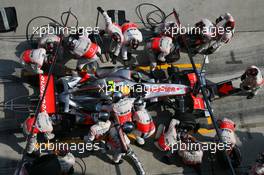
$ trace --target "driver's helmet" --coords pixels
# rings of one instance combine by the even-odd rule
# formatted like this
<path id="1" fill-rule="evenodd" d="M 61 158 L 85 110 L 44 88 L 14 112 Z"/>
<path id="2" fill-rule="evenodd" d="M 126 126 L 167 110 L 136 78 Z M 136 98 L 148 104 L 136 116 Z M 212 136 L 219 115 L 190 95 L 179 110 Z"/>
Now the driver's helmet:
<path id="1" fill-rule="evenodd" d="M 132 132 L 134 128 L 134 123 L 132 122 L 125 122 L 122 126 L 122 130 L 127 134 Z"/>
<path id="2" fill-rule="evenodd" d="M 119 90 L 122 94 L 124 96 L 129 96 L 130 92 L 130 87 L 127 85 L 121 85 L 119 88 Z"/>
<path id="3" fill-rule="evenodd" d="M 118 91 L 119 92 L 114 92 L 112 96 L 112 99 L 113 103 L 116 103 L 123 98 L 123 94 L 122 93 Z"/>
<path id="4" fill-rule="evenodd" d="M 85 73 L 89 72 L 90 73 L 96 74 L 96 71 L 99 66 L 98 67 L 98 62 L 94 61 L 95 62 L 90 62 L 83 64 L 79 64 L 77 67 L 77 71 Z"/>

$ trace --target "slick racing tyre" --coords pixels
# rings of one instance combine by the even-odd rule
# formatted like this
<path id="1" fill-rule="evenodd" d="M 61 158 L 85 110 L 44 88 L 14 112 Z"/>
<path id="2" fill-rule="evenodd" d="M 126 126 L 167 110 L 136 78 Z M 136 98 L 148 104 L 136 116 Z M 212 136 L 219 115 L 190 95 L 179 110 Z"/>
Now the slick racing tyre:
<path id="1" fill-rule="evenodd" d="M 135 164 L 136 170 L 138 175 L 145 175 L 146 173 L 141 162 L 139 160 L 136 154 L 131 150 L 129 150 L 129 151 L 126 155 L 131 161 L 132 159 L 134 166 Z"/>

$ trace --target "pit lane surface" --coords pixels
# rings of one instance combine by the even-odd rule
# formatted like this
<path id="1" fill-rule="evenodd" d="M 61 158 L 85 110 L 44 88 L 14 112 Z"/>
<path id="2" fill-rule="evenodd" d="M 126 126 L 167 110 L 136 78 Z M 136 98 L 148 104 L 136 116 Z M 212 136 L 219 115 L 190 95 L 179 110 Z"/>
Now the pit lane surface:
<path id="1" fill-rule="evenodd" d="M 254 64 L 264 69 L 263 49 L 264 45 L 264 39 L 262 31 L 256 32 L 264 29 L 264 13 L 263 11 L 264 1 L 260 0 L 242 1 L 244 0 L 191 0 L 187 1 L 181 0 L 167 0 L 165 1 L 148 1 L 157 5 L 167 13 L 171 12 L 173 6 L 179 12 L 182 23 L 191 25 L 201 18 L 206 16 L 213 21 L 220 13 L 229 12 L 235 17 L 237 26 L 237 32 L 233 40 L 216 54 L 210 56 L 210 63 L 207 67 L 207 73 L 211 80 L 218 81 L 234 77 L 239 76 L 247 66 Z M 106 9 L 122 9 L 126 10 L 127 18 L 133 21 L 139 21 L 134 12 L 136 5 L 143 2 L 139 0 L 135 1 L 127 1 L 117 0 L 113 1 L 101 0 L 96 1 L 86 0 L 70 1 L 68 0 L 48 1 L 32 0 L 17 0 L 11 1 L 5 0 L 1 0 L 1 7 L 12 6 L 16 6 L 18 15 L 19 25 L 16 33 L 1 34 L 0 41 L 0 75 L 1 79 L 0 92 L 1 101 L 7 100 L 22 95 L 27 95 L 32 94 L 32 89 L 29 85 L 17 81 L 15 69 L 20 67 L 17 56 L 25 48 L 25 44 L 19 44 L 25 40 L 18 37 L 23 37 L 27 21 L 36 16 L 41 15 L 45 15 L 59 19 L 60 12 L 64 11 L 71 7 L 73 12 L 79 17 L 80 25 L 87 26 L 94 26 L 97 12 L 95 8 L 99 5 Z M 251 100 L 246 100 L 246 97 L 232 96 L 213 102 L 214 111 L 218 117 L 229 117 L 235 120 L 238 128 L 236 133 L 240 142 L 243 156 L 244 157 L 242 167 L 239 171 L 245 172 L 248 166 L 253 163 L 258 152 L 264 151 L 263 146 L 264 121 L 263 116 L 264 109 L 263 100 L 263 91 L 261 91 L 257 97 Z M 6 111 L 0 113 L 0 174 L 12 174 L 17 163 L 21 156 L 22 148 L 25 144 L 19 129 L 19 124 L 25 116 L 24 115 Z M 157 149 L 153 147 L 152 140 L 149 140 L 145 148 L 140 148 L 133 145 L 133 148 L 144 165 L 145 170 L 149 174 L 195 174 L 192 169 L 186 167 L 182 167 L 180 160 L 176 160 L 175 165 L 166 165 L 160 161 L 162 155 Z M 86 155 L 83 155 L 87 168 L 87 174 L 134 174 L 134 170 L 128 163 L 118 166 L 111 165 L 108 160 L 103 156 Z M 203 174 L 212 174 L 209 161 L 205 157 L 205 162 L 203 166 Z M 216 165 L 215 174 L 225 174 L 227 173 Z M 189 62 L 185 54 L 180 61 L 184 63 Z M 159 116 L 164 118 L 169 114 L 159 112 Z M 12 74 L 15 81 L 7 82 Z M 76 165 L 77 174 L 80 174 L 80 168 Z M 72 61 L 69 65 L 74 66 Z"/>

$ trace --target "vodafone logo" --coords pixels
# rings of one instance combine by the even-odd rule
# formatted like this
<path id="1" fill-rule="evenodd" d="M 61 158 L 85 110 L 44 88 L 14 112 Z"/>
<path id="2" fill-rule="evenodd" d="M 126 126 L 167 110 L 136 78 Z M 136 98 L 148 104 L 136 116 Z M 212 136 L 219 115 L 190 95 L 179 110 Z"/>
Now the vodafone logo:
<path id="1" fill-rule="evenodd" d="M 49 75 L 41 74 L 39 76 L 39 80 L 40 98 L 44 97 L 41 106 L 41 112 L 45 112 L 49 114 L 57 112 L 56 111 L 55 93 L 54 88 L 54 79 L 52 75 L 50 76 L 50 80 L 48 85 L 47 88 L 45 95 L 44 94 L 44 92 L 47 84 L 48 76 Z"/>
<path id="2" fill-rule="evenodd" d="M 42 75 L 40 75 L 40 98 L 42 98 L 42 96 L 43 96 L 46 84 L 46 80 L 47 81 L 45 77 Z M 42 102 L 41 108 L 42 112 L 47 112 L 46 98 L 44 97 L 43 101 Z"/>

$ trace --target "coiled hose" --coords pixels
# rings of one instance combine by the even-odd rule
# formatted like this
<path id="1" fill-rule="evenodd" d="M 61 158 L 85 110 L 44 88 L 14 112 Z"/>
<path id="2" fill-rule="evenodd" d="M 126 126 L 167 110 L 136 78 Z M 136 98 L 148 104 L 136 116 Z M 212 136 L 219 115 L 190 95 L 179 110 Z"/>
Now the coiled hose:
<path id="1" fill-rule="evenodd" d="M 47 19 L 51 21 L 51 22 L 57 26 L 62 27 L 66 26 L 65 25 L 65 23 L 63 19 L 64 15 L 68 15 L 68 14 L 72 16 L 73 16 L 76 21 L 76 26 L 75 24 L 76 29 L 78 27 L 78 23 L 79 23 L 77 18 L 75 14 L 74 15 L 71 11 L 67 11 L 62 13 L 60 18 L 61 20 L 61 22 L 59 22 L 54 19 L 47 16 L 38 16 L 33 18 L 27 23 L 26 30 L 26 38 L 28 42 L 29 42 L 32 46 L 34 42 L 33 39 L 34 35 L 35 35 L 37 30 L 35 31 L 30 35 L 29 32 L 29 27 L 31 23 L 35 20 L 40 19 Z M 42 27 L 46 27 L 48 25 L 44 25 L 39 28 L 41 29 Z"/>
<path id="2" fill-rule="evenodd" d="M 167 17 L 164 11 L 163 11 L 157 6 L 153 4 L 149 3 L 142 3 L 137 6 L 135 10 L 136 14 L 144 26 L 148 29 L 152 29 L 158 25 L 164 23 Z M 155 10 L 152 10 L 146 13 L 146 14 L 145 18 L 142 13 L 142 8 L 145 7 L 146 9 L 150 9 L 152 8 Z"/>

